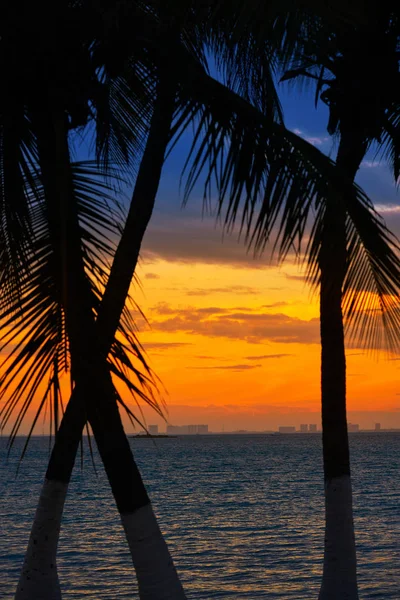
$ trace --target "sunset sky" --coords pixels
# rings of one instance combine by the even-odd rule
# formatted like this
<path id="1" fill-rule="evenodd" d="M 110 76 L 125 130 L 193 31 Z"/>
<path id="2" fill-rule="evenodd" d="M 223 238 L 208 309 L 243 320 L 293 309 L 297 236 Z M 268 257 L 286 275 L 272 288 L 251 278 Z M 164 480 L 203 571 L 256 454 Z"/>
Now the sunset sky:
<path id="1" fill-rule="evenodd" d="M 196 190 L 188 206 L 182 210 L 179 179 L 189 140 L 189 134 L 178 146 L 166 163 L 153 218 L 145 238 L 138 275 L 142 286 L 132 285 L 131 293 L 148 318 L 149 326 L 139 319 L 140 339 L 146 348 L 150 364 L 164 385 L 168 422 L 172 424 L 207 423 L 212 431 L 245 429 L 258 430 L 276 430 L 279 425 L 320 424 L 320 361 L 318 299 L 311 296 L 299 266 L 289 261 L 280 267 L 270 265 L 266 256 L 255 260 L 236 236 L 224 238 L 213 217 L 202 217 L 201 189 Z M 384 427 L 400 427 L 400 357 L 381 354 L 378 359 L 355 347 L 347 352 L 349 421 L 371 428 L 377 420 Z M 287 126 L 309 140 L 323 151 L 335 157 L 335 149 L 325 129 L 327 110 L 323 104 L 315 111 L 313 94 L 301 96 L 284 91 L 283 102 Z M 399 197 L 387 167 L 370 152 L 359 173 L 358 181 L 374 201 L 395 233 L 400 234 L 400 216 Z M 163 419 L 144 409 L 147 424 L 158 423 L 161 430 L 166 429 Z M 133 431 L 127 420 L 127 431 Z"/>
<path id="2" fill-rule="evenodd" d="M 212 430 L 275 429 L 280 425 L 320 422 L 319 368 L 320 360 L 318 302 L 304 282 L 301 270 L 292 262 L 279 267 L 269 266 L 267 257 L 255 260 L 235 236 L 222 238 L 221 230 L 212 218 L 202 218 L 200 189 L 185 209 L 180 208 L 179 182 L 180 170 L 186 147 L 183 142 L 165 167 L 154 217 L 145 238 L 139 275 L 143 289 L 133 288 L 134 297 L 149 319 L 150 327 L 142 329 L 140 336 L 148 352 L 151 364 L 167 388 L 168 421 L 173 424 L 208 423 Z M 347 353 L 349 421 L 370 428 L 378 420 L 384 427 L 400 427 L 400 357 L 382 355 L 376 357 L 352 347 Z M 327 111 L 323 104 L 315 111 L 312 94 L 299 99 L 297 94 L 285 92 L 283 99 L 287 126 L 308 139 L 326 153 L 335 156 L 335 149 L 325 129 Z M 378 206 L 392 230 L 400 235 L 400 216 L 399 197 L 388 169 L 384 163 L 378 163 L 372 150 L 359 173 L 358 181 Z M 162 421 L 146 412 L 148 423 L 157 423 L 163 428 Z"/>

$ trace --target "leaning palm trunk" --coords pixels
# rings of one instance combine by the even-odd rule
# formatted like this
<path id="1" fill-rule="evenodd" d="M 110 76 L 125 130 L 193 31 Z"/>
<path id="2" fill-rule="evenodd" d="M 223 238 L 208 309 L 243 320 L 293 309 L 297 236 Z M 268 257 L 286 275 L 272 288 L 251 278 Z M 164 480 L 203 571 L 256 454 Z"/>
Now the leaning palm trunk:
<path id="1" fill-rule="evenodd" d="M 86 306 L 85 322 L 82 314 L 80 335 L 87 337 L 83 345 L 88 353 L 85 357 L 97 355 L 88 365 L 80 348 L 74 355 L 72 338 L 71 345 L 72 362 L 84 370 L 75 375 L 76 386 L 59 429 L 48 468 L 16 596 L 18 600 L 33 598 L 52 600 L 60 597 L 59 584 L 56 571 L 56 554 L 62 509 L 82 431 L 88 417 L 113 491 L 127 538 L 138 580 L 140 598 L 146 600 L 183 599 L 185 596 L 166 544 L 159 528 L 148 497 L 122 427 L 109 373 L 104 363 L 110 349 L 138 259 L 141 243 L 152 212 L 157 191 L 174 108 L 175 91 L 170 85 L 160 82 L 147 144 L 139 172 L 125 228 L 116 255 L 100 308 L 96 328 L 89 329 L 94 321 L 90 306 Z M 49 490 L 59 490 L 60 500 L 57 504 L 46 500 Z M 44 536 L 38 536 L 38 532 L 50 528 L 54 533 L 50 541 Z M 77 297 L 88 296 L 83 280 Z M 42 556 L 39 564 L 36 550 L 40 545 Z M 72 323 L 72 333 L 72 337 L 77 323 Z M 46 501 L 46 511 L 40 510 Z M 83 269 L 83 264 L 77 264 L 76 268 Z"/>
<path id="2" fill-rule="evenodd" d="M 320 289 L 321 365 L 322 415 L 324 476 L 325 484 L 325 540 L 322 584 L 318 600 L 358 600 L 356 565 L 356 555 L 353 516 L 349 450 L 346 409 L 346 367 L 342 305 L 342 293 L 347 261 L 346 240 L 346 215 L 343 198 L 339 196 L 328 199 L 324 221 L 324 229 L 321 246 L 320 257 L 321 285 Z M 337 159 L 337 166 L 349 177 L 349 183 L 352 183 L 365 151 L 365 144 L 350 134 L 342 132 Z"/>

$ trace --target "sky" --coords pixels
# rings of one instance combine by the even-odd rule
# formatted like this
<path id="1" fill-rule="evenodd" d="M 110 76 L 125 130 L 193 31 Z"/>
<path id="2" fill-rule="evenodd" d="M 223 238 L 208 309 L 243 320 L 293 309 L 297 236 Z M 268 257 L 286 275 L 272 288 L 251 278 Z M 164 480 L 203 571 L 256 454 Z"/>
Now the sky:
<path id="1" fill-rule="evenodd" d="M 160 380 L 160 401 L 164 402 L 165 420 L 146 407 L 142 407 L 146 424 L 159 424 L 160 430 L 165 430 L 166 422 L 176 425 L 207 423 L 211 431 L 256 430 L 275 430 L 281 425 L 320 424 L 320 360 L 318 299 L 305 284 L 302 269 L 291 260 L 280 266 L 271 264 L 267 256 L 255 258 L 235 235 L 223 237 L 220 227 L 211 216 L 203 217 L 201 189 L 195 189 L 187 207 L 183 209 L 179 183 L 181 171 L 190 138 L 186 135 L 166 162 L 152 220 L 144 239 L 138 275 L 141 284 L 132 284 L 131 293 L 148 320 L 147 324 L 136 314 L 140 340 L 146 349 L 148 361 Z M 400 427 L 400 356 L 381 354 L 373 356 L 358 347 L 347 347 L 348 420 L 365 428 L 371 428 L 379 421 L 383 428 Z M 302 94 L 281 87 L 285 125 L 334 158 L 335 148 L 326 131 L 327 109 L 321 103 L 316 111 L 312 93 Z M 387 166 L 377 161 L 372 150 L 362 164 L 357 180 L 378 207 L 390 228 L 400 236 L 400 214 L 399 197 Z M 127 431 L 132 432 L 132 425 L 125 419 Z"/>
<path id="2" fill-rule="evenodd" d="M 318 300 L 306 285 L 301 269 L 291 261 L 281 266 L 271 265 L 267 256 L 256 259 L 235 236 L 224 236 L 213 218 L 202 218 L 201 190 L 194 194 L 186 208 L 181 208 L 182 196 L 179 192 L 179 178 L 187 145 L 183 142 L 165 166 L 153 218 L 144 239 L 141 264 L 138 270 L 142 288 L 133 288 L 132 293 L 149 320 L 149 327 L 142 326 L 139 339 L 144 343 L 151 364 L 166 388 L 167 418 L 171 424 L 207 423 L 212 431 L 248 429 L 253 430 L 276 430 L 279 425 L 320 424 L 320 360 Z M 370 429 L 377 421 L 384 427 L 400 427 L 400 357 L 383 353 L 373 356 L 359 348 L 347 348 L 349 421 Z M 286 125 L 334 158 L 336 149 L 326 131 L 327 111 L 324 105 L 315 106 L 312 93 L 301 96 L 287 89 L 281 90 Z M 372 150 L 363 162 L 357 180 L 381 211 L 388 225 L 395 233 L 400 234 L 400 214 L 399 197 L 387 166 L 377 160 Z M 145 410 L 147 421 L 165 429 L 164 421 Z"/>

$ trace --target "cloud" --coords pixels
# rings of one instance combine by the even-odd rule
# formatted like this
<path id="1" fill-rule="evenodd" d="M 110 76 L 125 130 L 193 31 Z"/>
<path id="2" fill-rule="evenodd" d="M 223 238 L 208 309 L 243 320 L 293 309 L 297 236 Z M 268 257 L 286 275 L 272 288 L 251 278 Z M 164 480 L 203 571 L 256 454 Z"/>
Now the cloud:
<path id="1" fill-rule="evenodd" d="M 248 286 L 239 285 L 230 286 L 213 288 L 199 288 L 188 290 L 185 293 L 186 295 L 191 296 L 206 296 L 211 295 L 217 293 L 225 293 L 239 295 L 248 295 L 257 294 L 261 291 L 257 288 L 255 288 Z"/>
<path id="2" fill-rule="evenodd" d="M 399 205 L 391 204 L 375 204 L 375 207 L 378 212 L 386 214 L 396 214 L 400 213 L 400 207 Z"/>
<path id="3" fill-rule="evenodd" d="M 306 275 L 297 275 L 285 273 L 285 277 L 290 280 L 302 281 L 305 282 L 307 281 Z"/>
<path id="4" fill-rule="evenodd" d="M 149 272 L 144 275 L 144 276 L 146 279 L 157 280 L 155 279 L 160 279 L 160 276 L 154 273 L 150 272 Z"/>
<path id="5" fill-rule="evenodd" d="M 237 364 L 233 365 L 223 365 L 211 366 L 187 367 L 188 369 L 199 370 L 210 370 L 208 369 L 215 370 L 213 369 L 220 370 L 224 370 L 243 371 L 250 370 L 261 367 L 261 364 L 250 365 L 244 364 Z"/>
<path id="6" fill-rule="evenodd" d="M 243 239 L 239 240 L 238 231 L 223 235 L 222 226 L 215 226 L 215 218 L 190 217 L 181 212 L 170 215 L 158 213 L 154 215 L 146 233 L 141 253 L 142 264 L 149 265 L 161 259 L 176 262 L 191 264 L 195 263 L 216 264 L 227 264 L 242 268 L 264 269 L 272 265 L 267 251 L 263 256 L 255 258 L 253 252 L 248 250 Z"/>
<path id="7" fill-rule="evenodd" d="M 279 301 L 281 302 L 277 302 L 270 304 L 266 305 L 262 305 L 261 309 L 262 308 L 274 308 L 278 307 L 287 306 L 289 303 L 285 301 Z"/>
<path id="8" fill-rule="evenodd" d="M 274 359 L 278 359 L 287 357 L 291 357 L 295 356 L 294 354 L 286 353 L 283 353 L 279 354 L 259 355 L 248 356 L 244 357 L 245 359 L 250 360 L 259 360 Z"/>
<path id="9" fill-rule="evenodd" d="M 278 354 L 267 354 L 246 356 L 242 358 L 250 361 L 257 360 L 280 359 L 280 358 L 291 357 L 295 356 L 295 354 L 283 353 Z M 216 360 L 221 361 L 229 361 L 229 358 L 223 358 L 215 356 L 207 355 L 195 355 L 194 358 L 201 360 L 208 360 L 212 361 Z M 209 368 L 220 368 L 218 367 L 206 367 Z M 226 368 L 231 368 L 230 366 Z"/>
<path id="10" fill-rule="evenodd" d="M 213 337 L 222 337 L 243 340 L 252 343 L 258 343 L 266 340 L 281 343 L 319 343 L 319 320 L 315 318 L 310 320 L 305 320 L 280 313 L 274 313 L 258 312 L 249 310 L 242 312 L 232 309 L 223 309 L 216 307 L 207 307 L 199 309 L 194 307 L 187 307 L 183 309 L 174 309 L 167 305 L 163 305 L 157 312 L 161 316 L 167 316 L 167 319 L 151 319 L 151 326 L 154 331 L 160 331 L 172 333 L 182 332 Z"/>
<path id="11" fill-rule="evenodd" d="M 314 146 L 320 146 L 328 142 L 329 141 L 329 137 L 325 136 L 321 137 L 315 136 L 305 136 L 305 138 L 304 139 Z"/>
<path id="12" fill-rule="evenodd" d="M 295 128 L 292 132 L 301 137 L 311 144 L 315 146 L 321 146 L 325 144 L 330 140 L 329 136 L 311 136 L 307 134 L 302 130 Z"/>
<path id="13" fill-rule="evenodd" d="M 217 357 L 208 355 L 195 355 L 194 358 L 202 360 L 229 360 L 227 359 L 221 359 L 221 357 Z"/>
<path id="14" fill-rule="evenodd" d="M 152 349 L 165 350 L 173 348 L 177 348 L 187 346 L 193 345 L 192 343 L 180 342 L 146 342 L 142 344 L 145 349 L 148 350 Z"/>
<path id="15" fill-rule="evenodd" d="M 380 167 L 381 165 L 381 163 L 376 161 L 367 160 L 363 160 L 361 164 L 361 168 L 368 168 L 368 169 Z"/>
<path id="16" fill-rule="evenodd" d="M 165 302 L 160 302 L 152 307 L 151 311 L 161 315 L 174 315 L 181 311 L 187 309 L 178 309 L 173 307 Z M 226 309 L 218 307 L 206 307 L 194 308 L 188 307 L 188 310 L 194 310 L 200 315 L 212 315 L 225 313 L 230 311 L 232 309 Z"/>

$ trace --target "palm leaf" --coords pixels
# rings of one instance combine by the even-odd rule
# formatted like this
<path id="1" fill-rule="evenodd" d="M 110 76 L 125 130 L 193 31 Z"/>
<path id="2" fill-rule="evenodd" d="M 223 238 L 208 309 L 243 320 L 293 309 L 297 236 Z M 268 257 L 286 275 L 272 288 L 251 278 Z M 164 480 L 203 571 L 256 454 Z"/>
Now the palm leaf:
<path id="1" fill-rule="evenodd" d="M 398 351 L 400 343 L 400 295 L 400 245 L 396 237 L 388 230 L 379 214 L 375 210 L 367 197 L 348 194 L 345 198 L 346 220 L 347 267 L 344 281 L 342 306 L 346 329 L 350 342 L 360 347 L 373 351 L 387 347 L 390 351 Z M 326 207 L 329 196 L 328 192 L 325 198 L 320 198 L 313 207 L 315 211 L 313 224 L 309 232 L 309 237 L 305 251 L 305 258 L 307 266 L 307 279 L 315 291 L 319 290 L 320 278 L 320 254 L 325 228 L 330 226 L 326 216 Z"/>
<path id="2" fill-rule="evenodd" d="M 28 270 L 24 271 L 19 283 L 6 298 L 0 298 L 1 351 L 8 354 L 2 362 L 2 370 L 0 398 L 4 403 L 0 412 L 0 421 L 2 429 L 13 421 L 10 437 L 11 445 L 34 402 L 39 399 L 28 438 L 47 403 L 51 402 L 52 428 L 56 434 L 61 411 L 60 379 L 69 369 L 69 350 L 61 299 L 57 288 L 54 270 L 58 268 L 51 247 L 42 190 L 37 181 L 31 211 L 31 218 L 34 241 L 28 257 Z M 72 167 L 74 185 L 81 227 L 85 266 L 92 290 L 96 313 L 101 299 L 101 294 L 107 279 L 110 258 L 113 254 L 120 224 L 120 210 L 114 211 L 112 194 L 104 179 L 104 175 L 91 163 L 78 163 Z M 136 337 L 132 319 L 125 315 L 112 348 L 110 360 L 115 374 L 128 380 L 130 393 L 157 408 L 154 377 L 147 364 Z M 40 391 L 46 379 L 45 391 Z"/>

